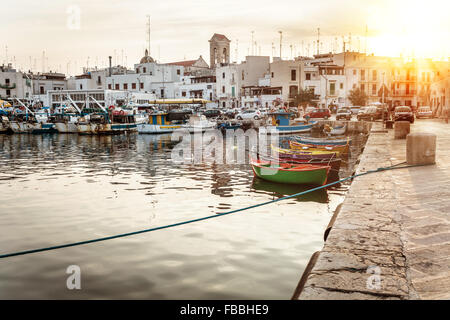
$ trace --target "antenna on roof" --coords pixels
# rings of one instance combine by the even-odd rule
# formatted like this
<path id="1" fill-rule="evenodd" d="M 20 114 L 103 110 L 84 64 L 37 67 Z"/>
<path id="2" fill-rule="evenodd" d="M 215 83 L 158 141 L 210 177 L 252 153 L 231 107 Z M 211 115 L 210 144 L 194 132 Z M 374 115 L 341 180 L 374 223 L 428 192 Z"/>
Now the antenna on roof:
<path id="1" fill-rule="evenodd" d="M 151 49 L 151 41 L 150 34 L 151 36 L 150 20 L 150 15 L 147 15 L 147 20 L 148 18 L 147 25 L 148 30 L 147 28 L 148 42 L 148 51 L 150 57 Z"/>

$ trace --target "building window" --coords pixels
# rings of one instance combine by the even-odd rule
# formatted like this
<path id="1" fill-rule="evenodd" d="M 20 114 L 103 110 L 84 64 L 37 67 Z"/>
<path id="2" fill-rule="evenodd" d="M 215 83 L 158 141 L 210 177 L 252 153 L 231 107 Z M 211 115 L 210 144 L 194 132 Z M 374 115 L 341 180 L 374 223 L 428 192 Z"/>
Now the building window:
<path id="1" fill-rule="evenodd" d="M 182 93 L 182 97 L 186 97 L 186 92 L 184 90 Z"/>
<path id="2" fill-rule="evenodd" d="M 341 81 L 340 85 L 340 89 L 343 90 L 343 83 Z"/>
<path id="3" fill-rule="evenodd" d="M 242 70 L 242 80 L 244 80 L 244 70 Z"/>
<path id="4" fill-rule="evenodd" d="M 138 68 L 137 67 L 136 71 L 139 75 L 140 72 L 140 69 Z"/>
<path id="5" fill-rule="evenodd" d="M 119 90 L 119 84 L 115 84 L 115 90 Z"/>
<path id="6" fill-rule="evenodd" d="M 274 78 L 274 72 L 271 72 L 271 77 Z"/>
<path id="7" fill-rule="evenodd" d="M 365 87 L 364 84 L 360 84 L 362 85 L 360 87 L 361 91 L 365 91 Z"/>
<path id="8" fill-rule="evenodd" d="M 177 75 L 180 75 L 180 69 L 177 69 Z"/>
<path id="9" fill-rule="evenodd" d="M 108 84 L 108 89 L 111 90 L 111 84 Z"/>
<path id="10" fill-rule="evenodd" d="M 83 88 L 82 84 L 80 84 L 80 90 L 84 89 Z"/>
<path id="11" fill-rule="evenodd" d="M 144 89 L 144 83 L 140 83 L 140 89 Z"/>
<path id="12" fill-rule="evenodd" d="M 161 98 L 164 98 L 164 89 L 161 89 L 160 93 L 161 91 Z"/>
<path id="13" fill-rule="evenodd" d="M 222 73 L 222 78 L 225 79 L 225 73 Z"/>
<path id="14" fill-rule="evenodd" d="M 335 95 L 335 84 L 336 83 L 332 82 L 330 84 L 330 95 Z"/>
<path id="15" fill-rule="evenodd" d="M 136 83 L 132 83 L 132 89 L 136 89 Z"/>
<path id="16" fill-rule="evenodd" d="M 10 84 L 10 79 L 6 78 L 8 79 L 5 79 L 5 84 L 8 85 Z"/>
<path id="17" fill-rule="evenodd" d="M 291 70 L 291 81 L 296 81 L 296 70 Z"/>
<path id="18" fill-rule="evenodd" d="M 211 91 L 209 95 L 209 99 L 211 102 L 213 98 L 212 93 Z"/>
<path id="19" fill-rule="evenodd" d="M 378 85 L 374 84 L 372 86 L 372 91 L 373 95 L 376 95 L 377 91 L 377 86 Z"/>
<path id="20" fill-rule="evenodd" d="M 361 80 L 364 81 L 365 79 L 365 70 L 361 70 Z"/>
<path id="21" fill-rule="evenodd" d="M 372 75 L 373 81 L 376 81 L 377 79 L 377 71 L 375 70 L 373 70 Z"/>
<path id="22" fill-rule="evenodd" d="M 310 73 L 306 73 L 306 78 L 304 79 L 308 80 L 311 80 L 311 74 Z"/>
<path id="23" fill-rule="evenodd" d="M 123 89 L 126 90 L 128 89 L 128 84 L 126 83 L 123 84 Z"/>
<path id="24" fill-rule="evenodd" d="M 40 94 L 44 94 L 45 93 L 44 88 L 42 85 L 40 88 Z"/>
<path id="25" fill-rule="evenodd" d="M 6 91 L 6 95 L 9 96 L 11 95 L 10 89 L 7 89 Z"/>
<path id="26" fill-rule="evenodd" d="M 146 67 L 143 67 L 143 73 L 146 73 Z"/>
<path id="27" fill-rule="evenodd" d="M 222 86 L 222 93 L 225 93 L 225 86 Z"/>

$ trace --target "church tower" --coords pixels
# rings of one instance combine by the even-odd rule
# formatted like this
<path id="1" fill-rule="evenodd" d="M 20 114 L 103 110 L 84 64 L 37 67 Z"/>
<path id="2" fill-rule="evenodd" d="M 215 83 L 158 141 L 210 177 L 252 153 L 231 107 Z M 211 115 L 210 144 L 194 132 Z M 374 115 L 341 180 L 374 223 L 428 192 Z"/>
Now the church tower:
<path id="1" fill-rule="evenodd" d="M 209 41 L 210 43 L 210 68 L 214 68 L 222 63 L 230 63 L 230 40 L 224 35 L 215 33 Z"/>

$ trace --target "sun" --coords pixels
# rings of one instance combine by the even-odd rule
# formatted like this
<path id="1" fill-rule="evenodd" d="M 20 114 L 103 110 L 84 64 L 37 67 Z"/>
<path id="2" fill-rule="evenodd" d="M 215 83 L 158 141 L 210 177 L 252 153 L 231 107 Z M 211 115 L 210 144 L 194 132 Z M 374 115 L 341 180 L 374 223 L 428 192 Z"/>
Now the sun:
<path id="1" fill-rule="evenodd" d="M 378 7 L 374 6 L 368 8 L 367 24 L 371 32 L 369 39 L 370 47 L 376 54 L 394 56 L 402 55 L 420 57 L 448 57 L 450 51 L 448 38 L 450 40 L 450 23 L 448 17 L 448 12 L 450 12 L 450 3 L 443 0 L 427 0 L 426 2 L 414 0 L 399 0 L 390 2 Z"/>

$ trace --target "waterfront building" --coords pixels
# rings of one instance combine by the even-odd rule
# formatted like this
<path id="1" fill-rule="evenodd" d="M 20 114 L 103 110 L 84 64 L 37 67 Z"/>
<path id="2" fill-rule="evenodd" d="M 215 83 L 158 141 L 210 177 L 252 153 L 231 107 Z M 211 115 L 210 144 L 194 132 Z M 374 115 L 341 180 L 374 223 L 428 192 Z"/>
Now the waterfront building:
<path id="1" fill-rule="evenodd" d="M 45 95 L 50 90 L 67 90 L 67 82 L 65 74 L 61 73 L 53 72 L 49 72 L 33 74 L 30 74 L 30 76 L 33 80 L 33 95 Z"/>
<path id="2" fill-rule="evenodd" d="M 206 105 L 207 108 L 214 108 L 218 107 L 216 92 L 216 78 L 215 74 L 213 75 L 187 76 L 183 76 L 180 82 L 176 84 L 176 98 L 195 99 L 202 99 L 210 101 Z"/>
<path id="3" fill-rule="evenodd" d="M 255 86 L 259 84 L 260 79 L 264 77 L 269 72 L 270 66 L 270 56 L 247 56 L 245 61 L 244 61 L 239 64 L 224 64 L 216 67 L 216 83 L 218 103 L 221 108 L 235 108 L 241 106 L 240 96 L 242 87 Z"/>
<path id="4" fill-rule="evenodd" d="M 116 106 L 127 105 L 132 106 L 145 105 L 150 103 L 156 99 L 155 95 L 151 93 L 139 92 L 135 92 L 119 90 L 90 89 L 92 90 L 49 90 L 45 95 L 40 96 L 44 107 L 56 108 L 62 106 L 69 106 L 75 104 L 81 109 L 84 107 L 87 108 L 98 106 L 99 103 L 103 108 L 107 108 L 112 105 Z"/>
<path id="5" fill-rule="evenodd" d="M 283 102 L 290 106 L 294 106 L 294 96 L 298 93 L 301 86 L 303 60 L 287 60 L 275 59 L 270 65 L 270 70 L 269 70 L 271 85 L 273 87 L 281 87 L 281 93 Z"/>
<path id="6" fill-rule="evenodd" d="M 283 87 L 258 86 L 244 86 L 241 90 L 241 103 L 244 108 L 272 108 L 276 107 L 279 102 L 281 102 L 282 97 L 281 92 Z"/>
<path id="7" fill-rule="evenodd" d="M 25 73 L 18 71 L 13 68 L 11 64 L 0 66 L 0 99 L 18 98 L 19 99 L 30 99 L 33 93 L 33 82 L 31 78 Z"/>
<path id="8" fill-rule="evenodd" d="M 440 69 L 437 73 L 435 80 L 430 84 L 430 105 L 433 109 L 433 113 L 437 116 L 443 116 L 443 111 L 446 109 L 450 117 L 450 62 L 446 62 L 448 63 L 443 63 Z"/>

